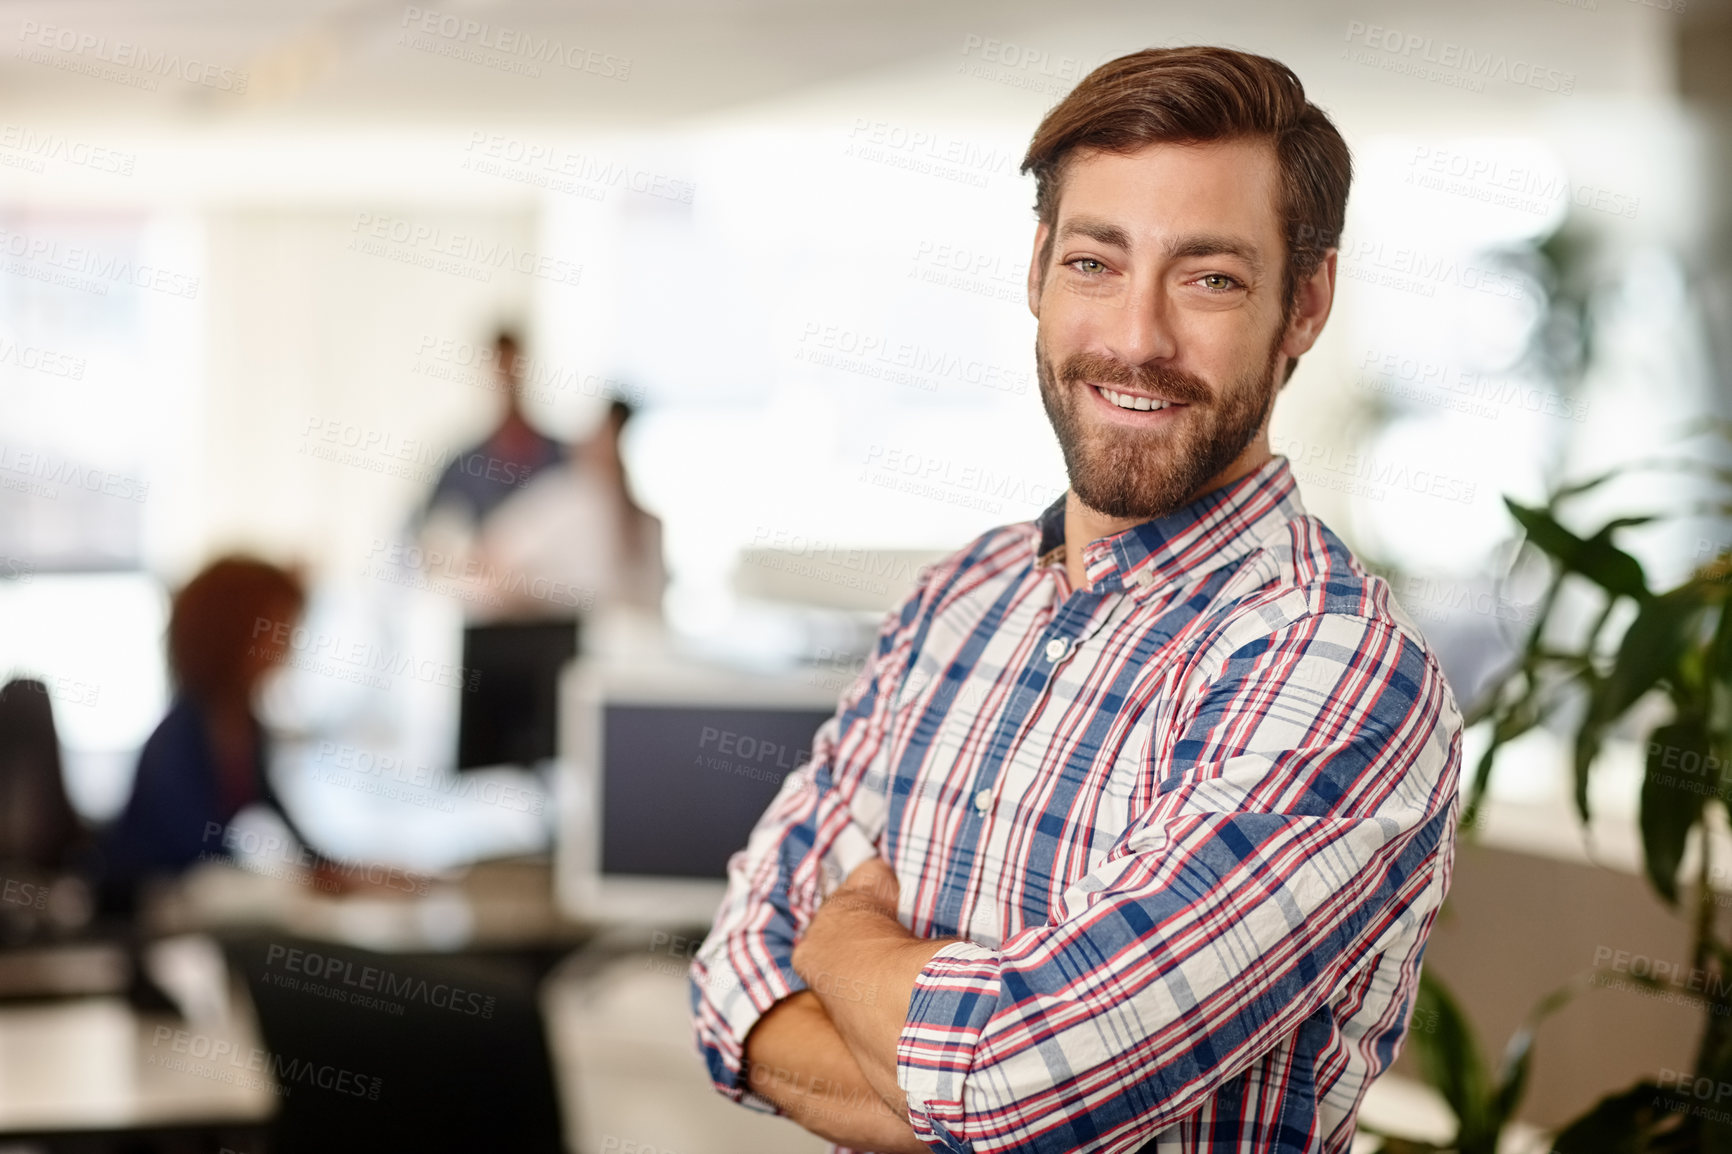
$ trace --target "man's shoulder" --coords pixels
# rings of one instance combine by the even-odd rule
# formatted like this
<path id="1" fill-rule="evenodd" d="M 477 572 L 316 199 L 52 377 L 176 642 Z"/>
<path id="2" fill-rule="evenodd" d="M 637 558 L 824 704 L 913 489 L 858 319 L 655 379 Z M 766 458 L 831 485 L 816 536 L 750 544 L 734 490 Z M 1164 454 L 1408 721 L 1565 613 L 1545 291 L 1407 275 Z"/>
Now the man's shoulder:
<path id="1" fill-rule="evenodd" d="M 1435 651 L 1396 598 L 1388 582 L 1368 568 L 1319 518 L 1306 514 L 1292 518 L 1258 544 L 1206 612 L 1186 683 L 1192 710 L 1219 691 L 1268 705 L 1268 693 L 1284 694 L 1287 704 L 1268 715 L 1289 720 L 1314 710 L 1327 712 L 1331 727 L 1424 734 L 1419 753 L 1404 766 L 1413 779 L 1452 797 L 1460 760 L 1461 711 Z M 1264 685 L 1255 698 L 1246 695 L 1246 680 Z"/>
<path id="2" fill-rule="evenodd" d="M 1341 639 L 1358 636 L 1398 639 L 1429 666 L 1436 666 L 1436 657 L 1428 641 L 1396 597 L 1389 582 L 1368 568 L 1343 540 L 1321 519 L 1308 513 L 1291 518 L 1258 542 L 1214 601 L 1210 649 L 1221 657 L 1282 631 L 1307 623 L 1323 636 Z"/>
<path id="3" fill-rule="evenodd" d="M 938 598 L 946 600 L 976 590 L 983 584 L 1027 568 L 1034 563 L 1040 530 L 1035 522 L 1025 521 L 995 526 L 979 534 L 961 546 L 922 567 L 916 591 L 917 597 L 923 601 Z"/>

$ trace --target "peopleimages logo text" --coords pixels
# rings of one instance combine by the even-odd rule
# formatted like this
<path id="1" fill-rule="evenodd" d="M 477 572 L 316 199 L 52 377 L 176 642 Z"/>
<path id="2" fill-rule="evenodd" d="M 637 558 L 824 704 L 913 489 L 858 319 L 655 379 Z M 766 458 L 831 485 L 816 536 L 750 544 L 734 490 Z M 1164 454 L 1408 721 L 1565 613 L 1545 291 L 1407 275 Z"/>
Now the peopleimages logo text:
<path id="1" fill-rule="evenodd" d="M 478 236 L 453 232 L 417 221 L 361 211 L 351 227 L 350 249 L 388 256 L 391 250 L 376 251 L 381 246 L 396 245 L 411 263 L 420 263 L 449 272 L 451 268 L 439 265 L 436 258 L 446 258 L 486 281 L 493 269 L 506 268 L 555 283 L 578 285 L 583 271 L 582 264 Z"/>
<path id="2" fill-rule="evenodd" d="M 633 61 L 628 58 L 515 28 L 411 5 L 405 8 L 400 26 L 408 31 L 438 37 L 454 44 L 498 53 L 505 59 L 518 58 L 523 62 L 558 65 L 568 69 L 622 82 L 629 80 Z"/>
<path id="3" fill-rule="evenodd" d="M 186 82 L 217 90 L 245 94 L 249 78 L 247 73 L 171 52 L 75 29 L 25 20 L 20 25 L 18 40 L 28 46 L 58 51 L 105 64 L 138 70 L 155 77 L 174 77 Z"/>
<path id="4" fill-rule="evenodd" d="M 1462 73 L 1479 80 L 1499 80 L 1563 95 L 1574 94 L 1576 80 L 1575 73 L 1542 66 L 1532 61 L 1493 51 L 1479 51 L 1452 41 L 1440 41 L 1433 37 L 1354 20 L 1348 23 L 1346 40 L 1404 59 Z"/>
<path id="5" fill-rule="evenodd" d="M 311 978 L 366 992 L 376 993 L 483 1018 L 493 1018 L 497 997 L 440 982 L 429 982 L 424 978 L 402 974 L 338 957 L 272 943 L 267 949 L 266 965 Z"/>

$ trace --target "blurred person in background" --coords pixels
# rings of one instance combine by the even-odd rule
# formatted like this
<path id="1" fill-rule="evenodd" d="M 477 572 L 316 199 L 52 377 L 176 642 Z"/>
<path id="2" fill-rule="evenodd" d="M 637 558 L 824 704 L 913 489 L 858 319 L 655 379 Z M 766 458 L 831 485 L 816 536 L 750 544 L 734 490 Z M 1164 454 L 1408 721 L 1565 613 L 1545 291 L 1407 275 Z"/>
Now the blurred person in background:
<path id="1" fill-rule="evenodd" d="M 469 542 L 463 539 L 481 531 L 495 510 L 540 471 L 562 463 L 569 457 L 566 445 L 533 427 L 522 408 L 522 349 L 519 337 L 509 328 L 501 328 L 494 337 L 494 372 L 505 407 L 498 424 L 485 438 L 454 457 L 444 468 L 419 516 L 418 530 L 451 555 L 462 552 Z"/>
<path id="2" fill-rule="evenodd" d="M 480 540 L 482 553 L 495 571 L 511 574 L 515 579 L 498 582 L 502 614 L 515 617 L 548 617 L 571 609 L 624 608 L 658 617 L 666 579 L 662 556 L 662 524 L 635 501 L 621 451 L 624 430 L 635 412 L 630 404 L 617 398 L 611 401 L 598 427 L 569 461 L 542 474 L 500 508 Z"/>
<path id="3" fill-rule="evenodd" d="M 167 712 L 142 749 L 128 802 L 101 842 L 101 869 L 103 907 L 121 913 L 134 906 L 139 885 L 152 876 L 176 876 L 200 861 L 228 859 L 230 850 L 221 834 L 241 811 L 251 806 L 267 807 L 303 845 L 307 844 L 274 792 L 267 775 L 268 736 L 254 713 L 257 693 L 266 674 L 285 659 L 306 598 L 302 582 L 290 572 L 259 560 L 236 556 L 215 561 L 191 579 L 173 599 L 166 646 L 176 693 Z"/>

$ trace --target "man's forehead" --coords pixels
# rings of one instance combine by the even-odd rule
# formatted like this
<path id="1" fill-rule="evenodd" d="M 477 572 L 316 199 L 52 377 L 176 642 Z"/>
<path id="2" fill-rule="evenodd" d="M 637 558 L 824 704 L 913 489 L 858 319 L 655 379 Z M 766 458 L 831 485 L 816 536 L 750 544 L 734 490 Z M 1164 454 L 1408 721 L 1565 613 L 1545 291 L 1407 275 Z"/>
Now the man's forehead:
<path id="1" fill-rule="evenodd" d="M 1129 249 L 1137 232 L 1167 224 L 1185 232 L 1203 228 L 1211 234 L 1234 232 L 1253 244 L 1282 235 L 1279 207 L 1278 169 L 1272 143 L 1254 137 L 1194 143 L 1155 143 L 1124 153 L 1082 147 L 1066 159 L 1059 174 L 1055 232 L 1060 237 L 1079 234 Z M 1263 195 L 1248 199 L 1242 194 L 1260 184 Z"/>
<path id="2" fill-rule="evenodd" d="M 1090 145 L 1078 145 L 1067 154 L 1060 165 L 1061 174 L 1067 175 L 1076 168 L 1127 163 L 1165 162 L 1170 164 L 1221 165 L 1241 173 L 1252 171 L 1276 172 L 1279 165 L 1272 140 L 1255 136 L 1238 136 L 1208 141 L 1158 141 L 1123 149 L 1108 149 Z"/>

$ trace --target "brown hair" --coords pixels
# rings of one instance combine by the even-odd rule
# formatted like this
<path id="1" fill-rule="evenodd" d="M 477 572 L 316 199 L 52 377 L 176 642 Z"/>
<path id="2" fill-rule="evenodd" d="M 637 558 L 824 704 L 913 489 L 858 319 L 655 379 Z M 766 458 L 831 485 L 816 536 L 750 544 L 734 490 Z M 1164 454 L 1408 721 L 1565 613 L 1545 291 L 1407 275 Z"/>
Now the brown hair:
<path id="1" fill-rule="evenodd" d="M 1067 158 L 1078 147 L 1125 154 L 1155 143 L 1195 143 L 1247 138 L 1266 138 L 1274 147 L 1280 174 L 1278 212 L 1282 215 L 1288 258 L 1285 263 L 1282 306 L 1289 309 L 1299 284 L 1315 272 L 1327 249 L 1339 246 L 1351 176 L 1351 158 L 1347 145 L 1328 117 L 1305 97 L 1301 82 L 1289 68 L 1274 59 L 1220 47 L 1151 48 L 1119 57 L 1098 67 L 1043 117 L 1020 169 L 1036 177 L 1036 212 L 1040 221 L 1054 227 Z M 1050 232 L 1039 272 L 1043 282 L 1053 243 Z"/>
<path id="2" fill-rule="evenodd" d="M 174 596 L 168 628 L 168 655 L 172 673 L 181 692 L 202 703 L 224 700 L 244 701 L 251 690 L 254 671 L 269 663 L 259 661 L 263 651 L 280 656 L 286 631 L 292 628 L 306 597 L 301 583 L 292 573 L 265 562 L 239 555 L 218 559 L 197 574 Z"/>

